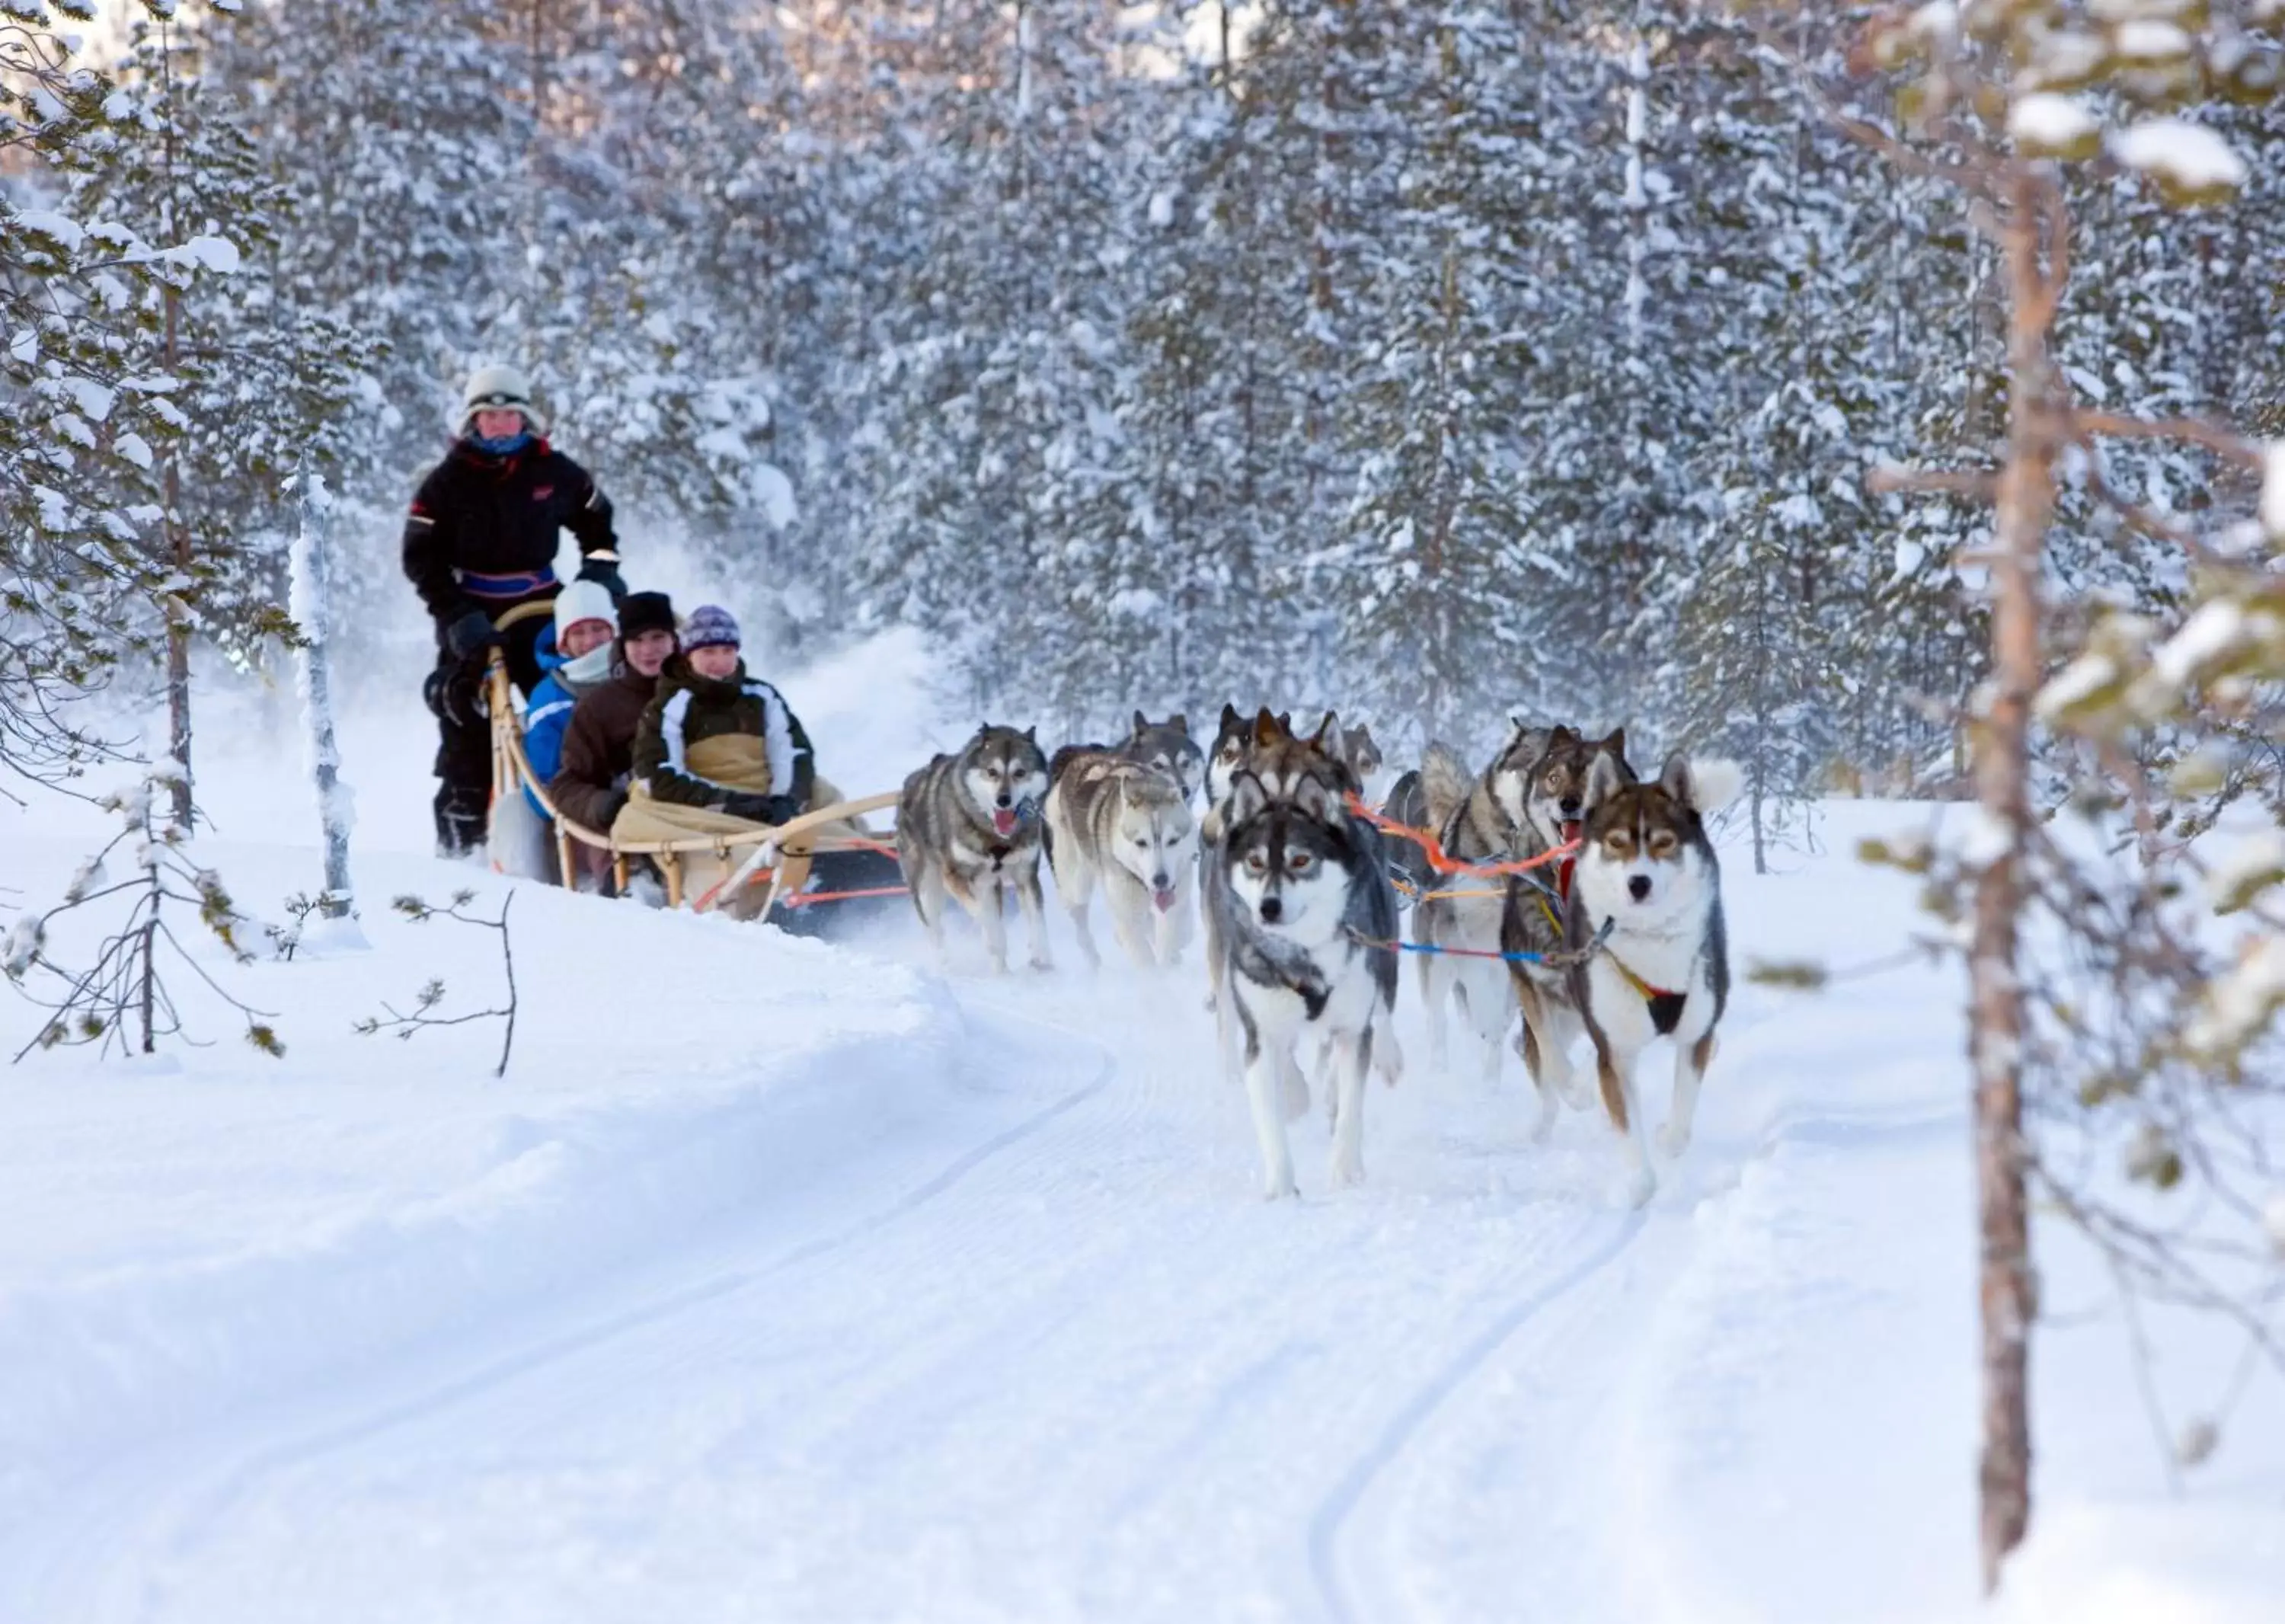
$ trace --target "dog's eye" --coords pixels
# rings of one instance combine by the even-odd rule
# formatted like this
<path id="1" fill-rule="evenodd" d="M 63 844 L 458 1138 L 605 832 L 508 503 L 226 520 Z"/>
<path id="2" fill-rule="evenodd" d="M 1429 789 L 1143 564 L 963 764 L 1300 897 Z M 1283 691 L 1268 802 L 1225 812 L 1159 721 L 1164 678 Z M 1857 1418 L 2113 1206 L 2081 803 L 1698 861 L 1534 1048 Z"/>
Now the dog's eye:
<path id="1" fill-rule="evenodd" d="M 1288 870 L 1296 874 L 1304 873 L 1311 867 L 1315 860 L 1313 854 L 1304 851 L 1290 854 L 1288 860 Z"/>
<path id="2" fill-rule="evenodd" d="M 1665 830 L 1652 834 L 1647 843 L 1648 852 L 1653 858 L 1662 859 L 1671 858 L 1677 849 L 1678 842 L 1674 835 Z"/>
<path id="3" fill-rule="evenodd" d="M 1267 859 L 1262 852 L 1256 851 L 1248 853 L 1245 859 L 1246 866 L 1249 871 L 1258 874 L 1266 872 L 1268 866 Z"/>
<path id="4" fill-rule="evenodd" d="M 1623 861 L 1632 857 L 1635 848 L 1634 838 L 1630 833 L 1624 831 L 1614 831 L 1605 838 L 1606 850 L 1614 859 Z"/>
<path id="5" fill-rule="evenodd" d="M 1551 771 L 1544 776 L 1543 782 L 1544 788 L 1549 793 L 1559 793 L 1563 787 L 1562 773 L 1559 771 Z"/>

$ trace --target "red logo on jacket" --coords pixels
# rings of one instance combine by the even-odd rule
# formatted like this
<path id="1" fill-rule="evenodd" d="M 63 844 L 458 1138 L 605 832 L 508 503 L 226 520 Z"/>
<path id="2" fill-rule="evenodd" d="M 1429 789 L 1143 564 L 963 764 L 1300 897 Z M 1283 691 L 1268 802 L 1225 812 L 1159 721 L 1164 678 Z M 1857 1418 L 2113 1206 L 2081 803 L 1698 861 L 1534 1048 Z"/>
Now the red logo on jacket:
<path id="1" fill-rule="evenodd" d="M 535 487 L 532 492 L 532 500 L 542 501 L 553 497 L 554 487 L 551 485 Z"/>

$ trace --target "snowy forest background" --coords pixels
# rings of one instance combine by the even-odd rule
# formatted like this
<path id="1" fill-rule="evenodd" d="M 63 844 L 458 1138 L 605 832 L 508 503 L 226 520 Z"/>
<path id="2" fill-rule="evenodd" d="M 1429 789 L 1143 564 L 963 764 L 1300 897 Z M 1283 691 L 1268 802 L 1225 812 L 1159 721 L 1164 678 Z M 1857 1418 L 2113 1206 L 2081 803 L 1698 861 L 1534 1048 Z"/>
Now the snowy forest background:
<path id="1" fill-rule="evenodd" d="M 1832 78 L 1860 10 L 1811 8 L 1776 39 L 1714 7 L 1549 0 L 1120 4 L 1088 0 L 249 0 L 137 24 L 82 116 L 8 125 L 5 179 L 35 232 L 13 235 L 5 355 L 12 510 L 97 545 L 169 497 L 192 544 L 170 584 L 204 637 L 245 664 L 276 661 L 294 465 L 308 451 L 343 498 L 341 631 L 354 681 L 359 638 L 406 610 L 396 535 L 417 473 L 441 451 L 459 378 L 482 357 L 526 365 L 563 443 L 619 501 L 634 583 L 669 537 L 734 581 L 768 658 L 792 659 L 893 621 L 929 627 L 972 703 L 1080 734 L 1138 705 L 1211 711 L 1223 700 L 1338 704 L 1408 751 L 1428 732 L 1472 743 L 1517 710 L 1739 753 L 1768 793 L 1946 791 L 1959 772 L 1958 711 L 1983 672 L 1983 610 L 1959 561 L 1990 522 L 1981 507 L 1865 493 L 1878 460 L 1973 461 L 2005 414 L 1994 258 L 1950 193 L 1900 174 L 1832 129 L 1786 53 Z M 2172 214 L 2135 177 L 2071 170 L 2077 264 L 2059 343 L 2083 397 L 2125 412 L 2216 411 L 2257 435 L 2285 433 L 2276 240 L 2285 113 L 2266 100 L 2208 108 L 2253 172 L 2234 208 Z M 2050 554 L 2065 601 L 2175 607 L 2179 553 L 2070 502 Z M 116 401 L 52 385 L 24 272 L 70 263 L 72 296 L 109 315 Z M 2148 443 L 2108 452 L 2108 481 L 2163 513 L 2199 511 L 2212 472 L 2203 454 Z M 129 240 L 185 245 L 159 277 L 122 281 L 99 265 Z M 26 477 L 44 447 L 101 451 Z M 82 635 L 83 662 L 117 661 L 115 639 Z"/>

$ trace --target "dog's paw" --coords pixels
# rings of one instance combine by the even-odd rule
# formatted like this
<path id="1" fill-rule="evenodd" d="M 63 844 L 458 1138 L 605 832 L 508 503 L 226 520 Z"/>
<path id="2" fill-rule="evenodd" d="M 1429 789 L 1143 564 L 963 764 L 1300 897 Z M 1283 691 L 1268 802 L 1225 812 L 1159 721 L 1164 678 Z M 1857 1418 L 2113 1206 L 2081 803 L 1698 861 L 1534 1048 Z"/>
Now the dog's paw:
<path id="1" fill-rule="evenodd" d="M 1646 1166 L 1631 1173 L 1623 1180 L 1619 1193 L 1623 1204 L 1631 1209 L 1639 1209 L 1648 1204 L 1656 1190 L 1657 1181 L 1654 1173 Z"/>
<path id="2" fill-rule="evenodd" d="M 1298 1187 L 1290 1172 L 1281 1176 L 1273 1175 L 1266 1181 L 1263 1193 L 1265 1201 L 1275 1202 L 1289 1199 L 1298 1199 Z"/>
<path id="3" fill-rule="evenodd" d="M 1028 967 L 1032 971 L 1043 973 L 1050 972 L 1056 968 L 1050 957 L 1044 954 L 1035 954 L 1028 961 Z"/>
<path id="4" fill-rule="evenodd" d="M 1336 1187 L 1351 1188 L 1362 1184 L 1365 1177 L 1364 1171 L 1361 1157 L 1345 1159 L 1336 1155 L 1331 1168 L 1331 1181 Z"/>
<path id="5" fill-rule="evenodd" d="M 1686 1150 L 1692 1138 L 1688 1126 L 1671 1120 L 1661 1129 L 1656 1137 L 1657 1148 L 1663 1156 L 1669 1159 L 1678 1159 Z"/>

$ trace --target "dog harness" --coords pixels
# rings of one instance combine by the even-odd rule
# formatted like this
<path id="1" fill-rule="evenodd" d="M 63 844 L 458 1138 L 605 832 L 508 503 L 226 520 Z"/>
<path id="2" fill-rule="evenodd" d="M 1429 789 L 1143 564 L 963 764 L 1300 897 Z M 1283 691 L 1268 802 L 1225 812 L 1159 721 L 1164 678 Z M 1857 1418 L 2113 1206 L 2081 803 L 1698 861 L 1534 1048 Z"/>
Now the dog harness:
<path id="1" fill-rule="evenodd" d="M 1637 973 L 1606 946 L 1604 950 L 1627 983 L 1645 999 L 1656 1032 L 1662 1036 L 1670 1035 L 1677 1026 L 1686 1001 L 1687 993 L 1655 986 Z"/>

